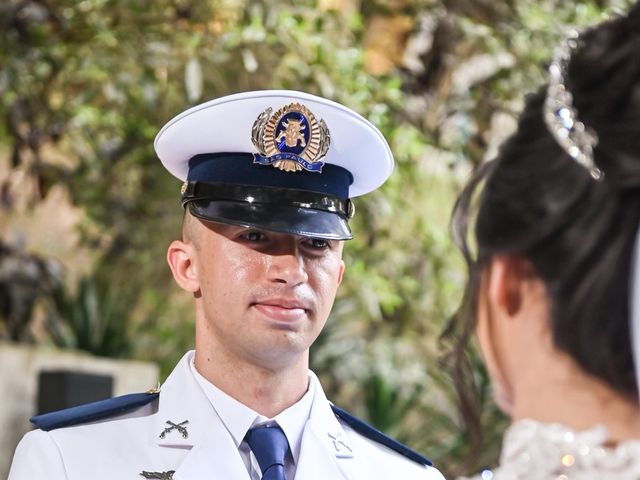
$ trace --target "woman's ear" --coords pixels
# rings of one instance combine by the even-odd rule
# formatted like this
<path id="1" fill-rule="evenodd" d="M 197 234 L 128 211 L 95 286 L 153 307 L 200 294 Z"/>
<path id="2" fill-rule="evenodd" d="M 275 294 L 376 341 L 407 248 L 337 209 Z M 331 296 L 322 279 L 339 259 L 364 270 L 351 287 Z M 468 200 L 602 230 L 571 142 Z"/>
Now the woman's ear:
<path id="1" fill-rule="evenodd" d="M 513 408 L 513 389 L 508 361 L 508 352 L 505 348 L 504 341 L 504 323 L 509 321 L 504 319 L 504 278 L 500 278 L 505 273 L 503 269 L 496 267 L 492 261 L 484 268 L 479 288 L 476 312 L 476 334 L 479 347 L 491 380 L 494 399 L 496 403 L 504 413 L 511 416 Z"/>
<path id="2" fill-rule="evenodd" d="M 509 317 L 515 317 L 521 312 L 526 301 L 524 297 L 529 290 L 532 281 L 539 282 L 533 267 L 530 262 L 520 257 L 512 256 L 499 256 L 493 258 L 487 268 L 487 290 L 488 296 L 493 308 L 500 310 Z"/>
<path id="3" fill-rule="evenodd" d="M 184 242 L 179 240 L 174 240 L 168 248 L 167 255 L 167 261 L 177 284 L 186 291 L 193 293 L 198 293 L 200 288 L 196 262 L 196 251 L 193 244 Z"/>
<path id="4" fill-rule="evenodd" d="M 478 300 L 476 331 L 479 345 L 492 382 L 495 401 L 505 413 L 512 414 L 515 397 L 514 383 L 516 383 L 518 355 L 526 355 L 526 345 L 521 345 L 528 333 L 526 322 L 526 310 L 528 303 L 526 284 L 532 279 L 533 269 L 529 262 L 519 257 L 509 256 L 497 256 L 492 258 L 483 271 Z"/>
<path id="5" fill-rule="evenodd" d="M 517 401 L 518 383 L 529 366 L 537 362 L 540 354 L 547 354 L 550 333 L 548 302 L 544 284 L 529 261 L 521 257 L 504 255 L 493 257 L 484 270 L 479 293 L 476 332 L 483 356 L 492 380 L 496 401 L 505 413 L 511 414 Z"/>

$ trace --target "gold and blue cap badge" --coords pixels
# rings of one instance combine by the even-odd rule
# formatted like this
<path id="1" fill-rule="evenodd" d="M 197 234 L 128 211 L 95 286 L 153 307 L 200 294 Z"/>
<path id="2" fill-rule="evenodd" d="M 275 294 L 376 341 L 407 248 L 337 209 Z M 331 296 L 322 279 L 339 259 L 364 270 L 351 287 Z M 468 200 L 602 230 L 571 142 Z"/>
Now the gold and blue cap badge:
<path id="1" fill-rule="evenodd" d="M 377 128 L 353 110 L 330 100 L 301 92 L 285 90 L 265 90 L 241 93 L 219 98 L 194 107 L 180 114 L 166 124 L 157 135 L 153 146 L 164 166 L 183 182 L 182 203 L 194 216 L 206 220 L 310 237 L 332 239 L 348 239 L 352 236 L 348 223 L 354 211 L 351 198 L 364 194 L 379 187 L 393 171 L 393 158 L 387 142 Z"/>
<path id="2" fill-rule="evenodd" d="M 330 134 L 324 119 L 317 120 L 310 110 L 300 103 L 291 103 L 272 114 L 273 110 L 271 106 L 259 115 L 252 128 L 252 140 L 259 153 L 254 153 L 254 162 L 263 165 L 271 165 L 284 171 L 295 172 L 303 170 L 321 173 L 324 164 L 321 159 L 326 155 L 330 144 Z"/>

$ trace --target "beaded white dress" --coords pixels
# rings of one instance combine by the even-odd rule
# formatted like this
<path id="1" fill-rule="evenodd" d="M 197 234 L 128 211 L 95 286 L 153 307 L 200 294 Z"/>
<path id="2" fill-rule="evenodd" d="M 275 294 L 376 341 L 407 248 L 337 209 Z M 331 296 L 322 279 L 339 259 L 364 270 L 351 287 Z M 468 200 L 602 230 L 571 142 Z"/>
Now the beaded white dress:
<path id="1" fill-rule="evenodd" d="M 559 424 L 546 424 L 528 420 L 521 420 L 511 425 L 505 432 L 499 466 L 492 470 L 486 470 L 471 480 L 640 480 L 640 431 L 639 440 L 627 441 L 612 447 L 607 447 L 607 430 L 601 426 L 585 431 L 577 432 Z"/>

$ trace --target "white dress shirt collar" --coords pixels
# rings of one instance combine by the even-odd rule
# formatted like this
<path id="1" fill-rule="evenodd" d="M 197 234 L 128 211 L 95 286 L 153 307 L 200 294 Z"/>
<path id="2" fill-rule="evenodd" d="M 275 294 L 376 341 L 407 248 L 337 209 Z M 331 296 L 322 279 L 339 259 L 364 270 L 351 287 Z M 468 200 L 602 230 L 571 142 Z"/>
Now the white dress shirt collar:
<path id="1" fill-rule="evenodd" d="M 288 440 L 294 464 L 297 463 L 300 453 L 304 429 L 310 414 L 314 396 L 315 384 L 309 377 L 308 389 L 301 399 L 293 405 L 271 419 L 264 417 L 221 390 L 201 375 L 195 367 L 193 353 L 189 363 L 191 371 L 209 401 L 230 434 L 235 444 L 239 449 L 248 430 L 254 426 L 275 422 L 282 428 Z"/>

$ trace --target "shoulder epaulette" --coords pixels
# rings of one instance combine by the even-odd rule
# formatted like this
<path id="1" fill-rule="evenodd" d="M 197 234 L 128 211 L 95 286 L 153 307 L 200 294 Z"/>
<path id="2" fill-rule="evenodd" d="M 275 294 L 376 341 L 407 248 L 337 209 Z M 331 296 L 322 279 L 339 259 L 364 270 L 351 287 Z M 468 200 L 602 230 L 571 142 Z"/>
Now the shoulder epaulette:
<path id="1" fill-rule="evenodd" d="M 158 398 L 159 393 L 155 392 L 149 392 L 145 393 L 138 393 L 125 395 L 82 405 L 35 416 L 30 419 L 31 423 L 42 430 L 47 431 L 59 428 L 71 426 L 93 421 L 99 420 L 123 413 L 145 405 Z"/>
<path id="2" fill-rule="evenodd" d="M 333 412 L 338 418 L 342 420 L 354 430 L 365 437 L 383 445 L 416 462 L 428 466 L 432 466 L 432 462 L 428 459 L 370 425 L 336 406 L 332 405 Z"/>

